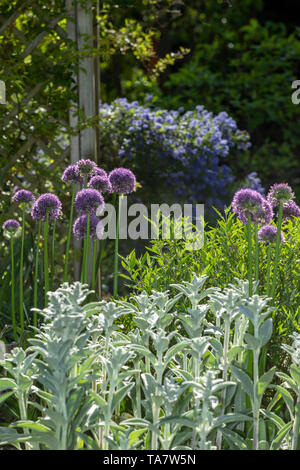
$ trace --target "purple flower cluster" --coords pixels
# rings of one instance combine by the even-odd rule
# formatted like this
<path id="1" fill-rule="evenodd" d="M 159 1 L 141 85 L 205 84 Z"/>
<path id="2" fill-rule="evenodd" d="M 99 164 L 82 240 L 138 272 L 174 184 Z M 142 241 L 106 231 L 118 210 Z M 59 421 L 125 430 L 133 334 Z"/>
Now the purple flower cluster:
<path id="1" fill-rule="evenodd" d="M 300 216 L 300 208 L 295 202 L 291 201 L 287 204 L 284 204 L 283 207 L 283 220 L 285 220 L 289 219 L 293 220 L 294 217 L 299 218 Z"/>
<path id="2" fill-rule="evenodd" d="M 276 241 L 277 231 L 277 227 L 276 227 L 272 225 L 267 225 L 263 227 L 258 231 L 258 239 L 263 242 L 268 243 L 275 243 Z M 285 239 L 283 234 L 281 231 L 281 242 L 284 243 Z"/>
<path id="3" fill-rule="evenodd" d="M 34 196 L 31 191 L 30 191 L 22 189 L 21 190 L 17 190 L 14 194 L 12 198 L 12 200 L 18 203 L 22 203 L 31 204 L 33 203 L 35 199 Z"/>
<path id="4" fill-rule="evenodd" d="M 233 148 L 245 150 L 250 146 L 248 134 L 237 129 L 236 123 L 227 113 L 223 112 L 215 116 L 207 111 L 203 106 L 198 106 L 192 111 L 153 109 L 141 106 L 136 102 L 129 103 L 126 99 L 119 99 L 110 104 L 101 105 L 99 112 L 100 116 L 101 139 L 104 144 L 104 151 L 111 152 L 111 148 L 116 148 L 120 157 L 124 160 L 134 161 L 138 176 L 142 183 L 148 180 L 153 186 L 153 181 L 168 181 L 168 186 L 173 187 L 176 197 L 184 196 L 188 199 L 197 201 L 205 199 L 205 203 L 219 204 L 228 192 L 228 188 L 233 179 L 231 171 L 223 161 L 229 154 Z M 165 170 L 161 171 L 162 166 Z"/>
<path id="5" fill-rule="evenodd" d="M 88 216 L 85 214 L 76 219 L 73 226 L 73 231 L 75 238 L 79 239 L 80 240 L 86 237 L 87 233 L 87 222 Z M 95 239 L 99 238 L 100 239 L 103 234 L 104 228 L 97 217 L 91 214 L 90 219 L 90 238 Z"/>
<path id="6" fill-rule="evenodd" d="M 84 177 L 89 176 L 94 174 L 94 171 L 97 167 L 96 163 L 92 161 L 89 159 L 80 159 L 76 164 L 77 169 L 80 175 Z"/>
<path id="7" fill-rule="evenodd" d="M 267 198 L 273 208 L 280 205 L 280 203 L 287 204 L 294 198 L 294 194 L 291 187 L 288 184 L 284 183 L 279 183 L 281 184 L 276 184 L 272 186 L 271 187 L 268 194 Z"/>
<path id="8" fill-rule="evenodd" d="M 17 232 L 17 230 L 21 227 L 19 222 L 17 220 L 13 219 L 8 219 L 10 220 L 5 221 L 2 227 L 3 229 L 4 230 L 8 232 L 13 233 Z"/>
<path id="9" fill-rule="evenodd" d="M 112 191 L 112 186 L 108 177 L 103 175 L 98 175 L 94 176 L 90 179 L 88 184 L 88 188 L 92 188 L 97 190 L 101 193 L 106 193 L 110 194 Z"/>
<path id="10" fill-rule="evenodd" d="M 45 221 L 48 212 L 49 215 L 49 220 L 55 220 L 59 218 L 62 214 L 62 205 L 60 201 L 56 195 L 49 193 L 44 193 L 36 200 L 32 208 L 31 214 L 33 219 Z"/>
<path id="11" fill-rule="evenodd" d="M 84 180 L 84 179 L 80 174 L 76 165 L 69 165 L 65 170 L 62 177 L 62 181 L 66 183 L 74 183 L 74 184 L 78 183 L 83 184 Z"/>
<path id="12" fill-rule="evenodd" d="M 104 208 L 104 200 L 102 195 L 96 189 L 88 188 L 87 189 L 83 189 L 77 193 L 76 198 L 75 196 L 74 206 L 77 212 L 84 214 L 88 214 L 95 215 L 98 208 L 100 208 L 99 212 L 102 212 Z"/>
<path id="13" fill-rule="evenodd" d="M 113 192 L 126 195 L 132 193 L 135 189 L 136 179 L 133 173 L 129 169 L 123 168 L 118 168 L 113 170 L 109 174 L 109 179 Z"/>

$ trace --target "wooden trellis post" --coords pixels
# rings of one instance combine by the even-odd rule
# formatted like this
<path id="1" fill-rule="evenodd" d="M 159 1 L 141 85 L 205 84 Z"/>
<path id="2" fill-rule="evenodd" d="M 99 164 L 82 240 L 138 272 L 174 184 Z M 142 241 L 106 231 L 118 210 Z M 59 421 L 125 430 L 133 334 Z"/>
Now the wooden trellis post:
<path id="1" fill-rule="evenodd" d="M 74 73 L 73 79 L 77 90 L 77 98 L 75 103 L 70 106 L 69 115 L 69 123 L 75 129 L 82 118 L 83 120 L 94 117 L 98 114 L 100 90 L 100 81 L 99 58 L 92 55 L 86 55 L 80 58 L 77 73 Z M 95 1 L 87 0 L 83 3 L 77 0 L 66 0 L 66 4 L 69 17 L 67 27 L 68 36 L 75 44 L 79 54 L 98 47 L 98 26 L 95 26 L 95 15 L 99 10 L 99 5 L 98 0 Z M 70 138 L 70 159 L 71 163 L 75 163 L 82 158 L 89 158 L 99 163 L 99 138 L 97 126 L 84 128 Z M 75 278 L 79 280 L 80 272 L 80 267 L 78 261 L 75 265 Z M 78 108 L 80 111 L 80 118 L 78 114 Z M 77 243 L 77 249 L 81 245 Z"/>

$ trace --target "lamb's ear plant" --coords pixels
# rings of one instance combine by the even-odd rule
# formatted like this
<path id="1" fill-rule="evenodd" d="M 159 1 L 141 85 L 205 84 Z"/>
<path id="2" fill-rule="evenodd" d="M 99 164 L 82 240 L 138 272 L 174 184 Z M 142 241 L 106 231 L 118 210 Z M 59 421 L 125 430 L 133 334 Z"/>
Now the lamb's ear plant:
<path id="1" fill-rule="evenodd" d="M 253 334 L 245 333 L 244 337 L 249 351 L 253 352 L 253 371 L 251 377 L 240 367 L 231 365 L 231 371 L 236 378 L 241 384 L 244 390 L 250 398 L 251 402 L 253 421 L 253 428 L 252 445 L 253 450 L 258 450 L 261 448 L 260 441 L 260 426 L 261 404 L 264 392 L 271 382 L 275 373 L 275 366 L 260 376 L 259 373 L 259 359 L 262 347 L 271 339 L 273 324 L 272 319 L 270 316 L 273 309 L 268 306 L 268 299 L 262 298 L 255 294 L 249 301 L 247 305 L 240 305 L 240 311 L 246 316 L 253 326 Z"/>
<path id="2" fill-rule="evenodd" d="M 29 410 L 30 398 L 34 392 L 34 383 L 37 372 L 37 367 L 33 364 L 37 353 L 29 353 L 16 346 L 10 353 L 5 354 L 3 359 L 0 360 L 0 365 L 7 376 L 0 378 L 0 391 L 3 392 L 0 396 L 0 403 L 8 400 L 12 397 L 14 397 L 18 406 L 18 418 L 24 423 L 29 417 L 28 408 Z M 18 449 L 21 449 L 20 442 L 25 442 L 26 449 L 31 449 L 35 447 L 31 441 L 31 431 L 25 426 L 22 433 L 18 433 L 14 424 L 9 427 L 0 427 L 0 445 L 8 444 L 14 446 Z"/>
<path id="3" fill-rule="evenodd" d="M 289 375 L 281 372 L 277 372 L 277 375 L 283 380 L 283 384 L 279 387 L 277 387 L 278 391 L 282 396 L 285 401 L 290 414 L 291 420 L 290 422 L 291 426 L 287 430 L 289 422 L 284 428 L 284 431 L 286 428 L 286 433 L 289 432 L 291 439 L 291 450 L 300 450 L 300 334 L 295 332 L 292 336 L 292 345 L 283 345 L 282 348 L 291 356 L 292 362 L 289 369 Z M 296 397 L 296 404 L 292 395 L 292 394 Z"/>

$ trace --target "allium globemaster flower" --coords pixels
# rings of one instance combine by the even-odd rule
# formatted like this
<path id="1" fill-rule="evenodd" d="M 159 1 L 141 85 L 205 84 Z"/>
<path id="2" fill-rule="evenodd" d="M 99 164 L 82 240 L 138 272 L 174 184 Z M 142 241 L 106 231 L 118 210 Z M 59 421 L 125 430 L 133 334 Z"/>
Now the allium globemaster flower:
<path id="1" fill-rule="evenodd" d="M 21 226 L 19 222 L 17 220 L 13 219 L 8 219 L 10 220 L 5 221 L 2 227 L 4 231 L 6 231 L 12 233 L 12 234 L 17 232 L 20 228 Z"/>
<path id="2" fill-rule="evenodd" d="M 85 214 L 76 219 L 73 226 L 73 233 L 76 239 L 80 240 L 81 239 L 85 238 L 87 234 L 87 224 L 88 216 Z M 90 219 L 90 238 L 95 239 L 93 240 L 98 239 L 99 235 L 103 235 L 104 228 L 103 226 L 97 217 L 91 214 Z"/>
<path id="3" fill-rule="evenodd" d="M 18 203 L 22 203 L 31 204 L 34 202 L 35 198 L 32 192 L 27 190 L 21 189 L 22 190 L 17 190 L 14 194 L 12 198 L 12 200 Z"/>
<path id="4" fill-rule="evenodd" d="M 77 193 L 74 204 L 76 211 L 83 214 L 88 214 L 95 215 L 98 208 L 100 207 L 100 212 L 102 212 L 104 208 L 104 200 L 102 195 L 96 189 L 89 188 L 83 189 Z"/>
<path id="5" fill-rule="evenodd" d="M 92 161 L 89 159 L 81 159 L 76 163 L 76 167 L 78 171 L 81 176 L 86 177 L 90 175 L 93 175 L 96 167 L 97 167 L 96 163 Z"/>
<path id="6" fill-rule="evenodd" d="M 283 207 L 283 220 L 285 220 L 289 219 L 293 220 L 294 217 L 299 218 L 300 216 L 300 208 L 295 202 L 291 201 L 287 204 L 284 204 Z"/>
<path id="7" fill-rule="evenodd" d="M 91 178 L 88 184 L 88 188 L 92 188 L 97 190 L 102 193 L 109 193 L 109 195 L 112 191 L 112 186 L 107 176 L 103 176 L 97 175 Z"/>
<path id="8" fill-rule="evenodd" d="M 76 165 L 69 165 L 65 170 L 62 176 L 62 181 L 66 183 L 78 183 L 83 184 L 84 180 L 84 179 L 80 174 Z"/>
<path id="9" fill-rule="evenodd" d="M 253 223 L 263 225 L 268 225 L 271 221 L 273 217 L 273 210 L 271 205 L 267 200 L 263 200 L 262 207 L 258 212 L 253 215 Z"/>
<path id="10" fill-rule="evenodd" d="M 258 239 L 263 242 L 270 243 L 275 243 L 276 241 L 277 231 L 277 227 L 276 227 L 272 225 L 267 225 L 263 227 L 258 231 Z M 283 234 L 281 231 L 281 242 L 284 243 L 285 239 Z"/>
<path id="11" fill-rule="evenodd" d="M 294 194 L 291 187 L 288 184 L 284 183 L 279 183 L 281 184 L 276 184 L 272 186 L 271 187 L 268 194 L 267 198 L 273 208 L 280 205 L 280 203 L 287 204 L 294 199 Z"/>
<path id="12" fill-rule="evenodd" d="M 36 200 L 32 208 L 31 214 L 33 219 L 45 221 L 47 213 L 49 214 L 49 220 L 55 220 L 59 218 L 62 214 L 62 204 L 56 195 L 49 193 L 44 193 Z"/>
<path id="13" fill-rule="evenodd" d="M 236 213 L 243 224 L 246 224 L 249 216 L 254 220 L 256 215 L 262 214 L 263 208 L 264 199 L 261 194 L 254 190 L 248 188 L 246 189 L 241 189 L 236 192 L 233 199 L 232 204 L 232 210 Z"/>
<path id="14" fill-rule="evenodd" d="M 131 170 L 123 168 L 118 168 L 113 170 L 109 174 L 109 179 L 112 187 L 112 191 L 118 194 L 124 194 L 126 195 L 131 193 L 134 191 L 136 184 L 136 180 L 135 176 Z"/>

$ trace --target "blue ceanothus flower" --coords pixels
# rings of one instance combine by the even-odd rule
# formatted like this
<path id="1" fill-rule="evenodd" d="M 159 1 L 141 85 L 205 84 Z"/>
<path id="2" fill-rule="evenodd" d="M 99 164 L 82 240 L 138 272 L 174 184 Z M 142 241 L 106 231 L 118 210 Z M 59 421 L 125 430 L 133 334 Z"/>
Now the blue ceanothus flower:
<path id="1" fill-rule="evenodd" d="M 136 101 L 131 103 L 123 98 L 116 100 L 109 105 L 105 104 L 101 105 L 99 110 L 101 133 L 101 139 L 104 143 L 107 138 L 107 151 L 111 153 L 112 148 L 117 152 L 122 162 L 131 161 L 135 163 L 134 168 L 137 179 L 142 182 L 148 177 L 157 183 L 158 177 L 163 179 L 177 197 L 182 197 L 191 202 L 204 202 L 208 204 L 220 205 L 228 193 L 229 186 L 233 179 L 232 171 L 224 161 L 233 148 L 243 151 L 250 146 L 248 134 L 239 130 L 236 123 L 226 112 L 222 112 L 215 116 L 201 106 L 197 106 L 193 111 L 173 110 L 167 110 L 139 105 Z"/>

